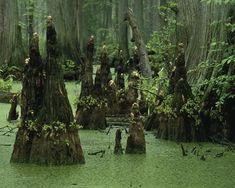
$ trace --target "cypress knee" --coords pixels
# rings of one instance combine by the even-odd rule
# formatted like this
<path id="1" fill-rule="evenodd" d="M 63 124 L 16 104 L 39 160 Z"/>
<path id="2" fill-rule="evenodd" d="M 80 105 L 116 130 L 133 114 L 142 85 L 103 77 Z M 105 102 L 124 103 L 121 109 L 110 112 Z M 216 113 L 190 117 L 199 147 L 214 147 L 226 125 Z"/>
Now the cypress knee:
<path id="1" fill-rule="evenodd" d="M 144 128 L 143 123 L 140 117 L 139 106 L 136 102 L 132 106 L 131 113 L 132 123 L 130 126 L 129 130 L 129 134 L 130 134 L 127 140 L 126 153 L 129 154 L 142 154 L 146 153 L 146 145 L 144 132 Z"/>

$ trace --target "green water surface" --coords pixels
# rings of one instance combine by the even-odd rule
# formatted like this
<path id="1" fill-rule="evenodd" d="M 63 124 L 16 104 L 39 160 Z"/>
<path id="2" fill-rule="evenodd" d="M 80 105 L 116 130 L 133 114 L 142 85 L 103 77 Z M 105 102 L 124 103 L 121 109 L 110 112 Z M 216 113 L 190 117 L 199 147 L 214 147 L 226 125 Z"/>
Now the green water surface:
<path id="1" fill-rule="evenodd" d="M 198 143 L 184 144 L 189 151 L 195 146 L 200 149 L 200 153 L 204 153 L 206 157 L 205 161 L 190 153 L 187 157 L 182 156 L 179 144 L 172 142 L 160 140 L 155 138 L 152 132 L 146 132 L 147 151 L 145 155 L 123 155 L 117 156 L 113 154 L 114 143 L 115 139 L 115 129 L 112 129 L 108 136 L 105 132 L 80 130 L 79 132 L 82 146 L 87 164 L 82 165 L 64 166 L 60 167 L 52 166 L 40 166 L 28 164 L 12 164 L 9 162 L 13 147 L 15 136 L 15 132 L 5 136 L 1 135 L 5 132 L 0 132 L 0 188 L 95 188 L 121 188 L 132 187 L 136 188 L 140 187 L 153 188 L 175 188 L 173 187 L 186 188 L 194 187 L 201 188 L 235 188 L 235 152 L 225 152 L 224 156 L 220 158 L 213 158 L 218 153 L 223 152 L 226 148 L 221 146 L 209 143 Z M 0 127 L 7 125 L 6 117 L 8 113 L 10 105 L 0 103 Z M 80 86 L 73 83 L 66 83 L 71 104 L 73 104 Z M 93 156 L 87 154 L 93 152 L 100 150 L 106 150 L 104 156 L 99 155 Z M 124 130 L 122 140 L 123 148 L 125 148 L 127 136 Z M 12 90 L 20 89 L 20 85 L 16 84 Z M 12 146 L 2 146 L 2 144 L 9 144 Z M 13 123 L 9 126 L 15 126 Z M 205 152 L 209 150 L 212 152 Z"/>

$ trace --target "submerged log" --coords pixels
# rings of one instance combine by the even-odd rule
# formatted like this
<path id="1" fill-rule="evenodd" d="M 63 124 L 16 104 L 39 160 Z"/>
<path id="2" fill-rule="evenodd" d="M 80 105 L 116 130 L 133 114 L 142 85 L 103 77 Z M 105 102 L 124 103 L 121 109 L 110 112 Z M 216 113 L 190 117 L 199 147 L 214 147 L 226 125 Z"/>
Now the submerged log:
<path id="1" fill-rule="evenodd" d="M 39 80 L 41 62 L 38 45 L 38 38 L 33 38 L 32 43 L 33 48 L 30 48 L 30 60 L 28 64 L 26 64 L 25 77 L 23 81 L 22 97 L 23 101 L 22 108 L 22 124 L 17 133 L 15 144 L 11 159 L 11 162 L 20 162 L 42 164 L 51 164 L 55 165 L 70 164 L 83 163 L 85 162 L 81 146 L 77 128 L 72 125 L 73 119 L 72 110 L 67 96 L 61 67 L 57 60 L 58 56 L 56 33 L 54 26 L 52 22 L 52 17 L 48 15 L 47 24 L 47 62 L 45 66 L 45 71 L 46 77 L 45 81 Z M 44 95 L 37 95 L 41 92 Z M 30 71 L 33 67 L 34 71 Z"/>
<path id="2" fill-rule="evenodd" d="M 101 154 L 100 158 L 102 158 L 104 156 L 105 152 L 105 150 L 100 150 L 100 151 L 89 153 L 87 154 L 90 155 L 94 155 Z"/>

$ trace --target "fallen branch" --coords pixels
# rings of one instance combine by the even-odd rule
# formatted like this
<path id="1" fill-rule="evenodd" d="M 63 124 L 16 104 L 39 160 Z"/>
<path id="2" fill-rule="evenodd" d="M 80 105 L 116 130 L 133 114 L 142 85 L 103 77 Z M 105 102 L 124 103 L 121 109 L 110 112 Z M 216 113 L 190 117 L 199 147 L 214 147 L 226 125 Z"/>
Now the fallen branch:
<path id="1" fill-rule="evenodd" d="M 105 150 L 100 150 L 100 151 L 89 153 L 87 154 L 90 155 L 96 155 L 101 153 L 103 155 L 105 152 Z"/>
<path id="2" fill-rule="evenodd" d="M 0 144 L 0 146 L 6 146 L 7 147 L 12 145 L 10 144 Z"/>
<path id="3" fill-rule="evenodd" d="M 182 144 L 181 145 L 182 155 L 185 156 L 187 156 L 186 150 L 184 148 Z"/>
<path id="4" fill-rule="evenodd" d="M 9 125 L 7 125 L 3 127 L 0 127 L 0 130 L 4 129 L 9 127 Z"/>
<path id="5" fill-rule="evenodd" d="M 196 154 L 196 149 L 197 147 L 196 146 L 192 149 L 191 154 L 192 152 L 195 156 Z"/>
<path id="6" fill-rule="evenodd" d="M 129 132 L 126 127 L 124 129 L 127 135 L 128 133 L 129 135 Z"/>
<path id="7" fill-rule="evenodd" d="M 222 152 L 217 154 L 213 157 L 215 158 L 219 158 L 224 156 L 224 152 Z"/>
<path id="8" fill-rule="evenodd" d="M 112 128 L 112 127 L 111 125 L 106 133 L 107 136 L 110 132 Z"/>
<path id="9" fill-rule="evenodd" d="M 235 144 L 232 143 L 227 140 L 221 140 L 214 137 L 209 138 L 211 139 L 213 143 L 219 144 L 224 146 L 228 146 L 230 150 L 235 150 Z"/>
<path id="10" fill-rule="evenodd" d="M 4 136 L 8 134 L 8 133 L 12 133 L 13 130 L 17 129 L 17 127 L 15 127 L 8 130 L 8 131 L 2 134 Z"/>

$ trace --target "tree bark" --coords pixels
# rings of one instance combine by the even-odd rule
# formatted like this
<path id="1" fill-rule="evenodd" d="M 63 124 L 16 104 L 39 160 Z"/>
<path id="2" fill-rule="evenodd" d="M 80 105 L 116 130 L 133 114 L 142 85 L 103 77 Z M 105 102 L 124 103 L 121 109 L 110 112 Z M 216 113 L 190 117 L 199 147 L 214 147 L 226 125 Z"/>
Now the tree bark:
<path id="1" fill-rule="evenodd" d="M 42 164 L 49 164 L 58 165 L 83 163 L 85 162 L 81 146 L 77 128 L 72 124 L 73 120 L 73 116 L 71 106 L 70 106 L 66 91 L 61 67 L 58 61 L 58 51 L 56 31 L 52 22 L 52 17 L 49 15 L 47 22 L 47 61 L 45 67 L 45 75 L 46 73 L 45 83 L 42 82 L 41 74 L 42 72 L 40 68 L 41 62 L 38 44 L 38 39 L 33 38 L 30 48 L 30 59 L 28 65 L 26 63 L 26 76 L 23 82 L 23 90 L 22 94 L 23 98 L 22 113 L 22 124 L 17 133 L 15 144 L 11 159 L 11 162 L 20 162 Z"/>
<path id="2" fill-rule="evenodd" d="M 191 70 L 196 69 L 199 63 L 207 61 L 211 62 L 216 61 L 221 61 L 223 51 L 211 52 L 212 46 L 210 45 L 212 42 L 216 42 L 220 43 L 226 40 L 226 31 L 225 22 L 228 17 L 228 13 L 230 8 L 229 5 L 219 5 L 215 3 L 210 3 L 202 2 L 199 0 L 177 0 L 178 11 L 177 18 L 178 27 L 177 30 L 177 42 L 183 42 L 185 45 L 186 54 L 187 70 Z M 188 78 L 190 84 L 198 83 L 205 79 L 210 79 L 212 75 L 216 75 L 216 68 L 211 68 L 189 73 Z"/>
<path id="3" fill-rule="evenodd" d="M 125 18 L 129 23 L 132 29 L 133 35 L 136 45 L 138 49 L 138 54 L 140 58 L 140 68 L 142 73 L 144 77 L 149 78 L 153 77 L 152 76 L 152 72 L 149 61 L 146 47 L 141 34 L 140 29 L 138 26 L 137 22 L 133 14 L 133 11 L 129 9 L 127 13 Z"/>
<path id="4" fill-rule="evenodd" d="M 84 0 L 77 0 L 77 7 L 76 14 L 77 14 L 76 18 L 78 34 L 78 38 L 81 52 L 83 52 L 84 47 L 85 43 L 85 39 L 86 37 L 84 36 L 86 31 L 86 25 L 84 23 L 84 16 L 85 18 L 84 10 L 83 5 L 84 7 Z"/>
<path id="5" fill-rule="evenodd" d="M 119 49 L 123 51 L 123 55 L 125 60 L 129 59 L 128 41 L 128 26 L 124 21 L 125 13 L 127 12 L 128 8 L 128 1 L 126 0 L 120 0 L 119 3 L 119 7 L 118 11 L 119 11 L 118 17 L 119 31 Z"/>
<path id="6" fill-rule="evenodd" d="M 138 26 L 139 26 L 140 29 L 141 27 L 141 33 L 143 37 L 145 35 L 144 20 L 144 13 L 143 0 L 134 0 L 133 11 L 137 21 Z"/>
<path id="7" fill-rule="evenodd" d="M 150 40 L 153 33 L 154 32 L 159 30 L 160 28 L 160 24 L 159 7 L 159 0 L 147 0 L 149 1 L 146 8 L 148 10 L 144 11 L 145 17 L 145 35 L 146 41 Z"/>
<path id="8" fill-rule="evenodd" d="M 78 33 L 80 37 L 81 31 L 77 28 L 83 29 L 84 32 L 84 30 L 78 23 L 77 19 L 82 19 L 82 17 L 81 16 L 77 17 L 79 13 L 77 12 L 76 7 L 78 7 L 80 12 L 80 7 L 82 10 L 82 0 L 81 2 L 75 1 L 69 1 L 59 0 L 55 1 L 47 0 L 47 6 L 48 14 L 54 17 L 55 19 L 54 23 L 55 25 L 56 30 L 60 31 L 60 33 L 58 33 L 58 46 L 60 51 L 62 55 L 62 60 L 70 59 L 76 62 L 80 62 L 80 47 L 78 35 Z M 82 20 L 81 23 L 82 25 Z"/>
<path id="9" fill-rule="evenodd" d="M 18 24 L 19 19 L 18 15 L 18 11 L 17 0 L 7 1 L 9 0 L 1 0 L 0 3 L 0 42 L 1 40 L 0 49 L 0 65 L 5 64 L 14 65 L 18 65 L 18 66 L 22 65 L 23 61 L 23 57 L 22 54 L 24 54 L 22 46 L 21 29 Z"/>

